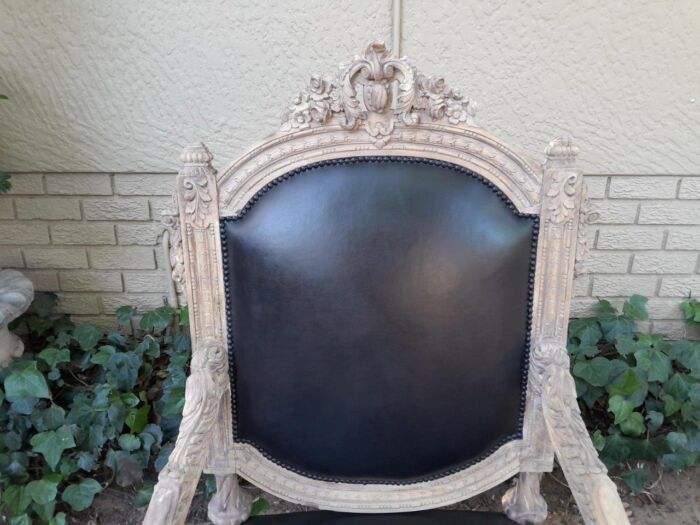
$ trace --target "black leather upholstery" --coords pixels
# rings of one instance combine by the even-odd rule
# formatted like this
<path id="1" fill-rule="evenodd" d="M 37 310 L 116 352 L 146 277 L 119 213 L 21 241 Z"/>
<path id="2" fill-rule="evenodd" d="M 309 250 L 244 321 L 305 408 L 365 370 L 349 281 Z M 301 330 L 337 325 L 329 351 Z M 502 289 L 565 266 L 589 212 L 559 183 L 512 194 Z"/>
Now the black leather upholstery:
<path id="1" fill-rule="evenodd" d="M 354 514 L 336 513 L 323 511 L 317 512 L 302 512 L 254 517 L 246 521 L 246 525 L 395 525 L 510 525 L 514 523 L 503 514 L 480 512 L 442 511 L 437 510 L 412 513 L 390 514 Z"/>
<path id="2" fill-rule="evenodd" d="M 518 216 L 499 193 L 479 178 L 445 165 L 389 160 L 323 165 L 273 185 L 240 219 L 222 221 L 225 281 L 228 293 L 232 374 L 234 385 L 234 429 L 236 441 L 250 442 L 278 463 L 312 477 L 355 482 L 411 482 L 445 475 L 476 461 L 519 433 L 525 374 L 524 358 L 528 342 L 529 282 L 536 222 L 534 218 Z"/>

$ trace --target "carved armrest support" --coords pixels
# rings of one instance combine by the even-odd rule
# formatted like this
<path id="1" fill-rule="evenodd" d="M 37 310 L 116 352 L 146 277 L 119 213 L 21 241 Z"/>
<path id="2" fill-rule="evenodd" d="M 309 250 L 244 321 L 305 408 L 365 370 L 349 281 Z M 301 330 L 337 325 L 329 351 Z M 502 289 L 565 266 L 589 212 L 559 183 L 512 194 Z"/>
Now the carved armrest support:
<path id="1" fill-rule="evenodd" d="M 565 475 L 586 525 L 621 525 L 630 524 L 615 485 L 607 475 L 607 469 L 599 459 L 582 419 L 576 398 L 575 383 L 569 371 L 569 358 L 565 347 L 558 343 L 545 343 L 540 344 L 536 350 L 546 364 L 542 385 L 542 395 L 545 423 L 559 463 Z"/>

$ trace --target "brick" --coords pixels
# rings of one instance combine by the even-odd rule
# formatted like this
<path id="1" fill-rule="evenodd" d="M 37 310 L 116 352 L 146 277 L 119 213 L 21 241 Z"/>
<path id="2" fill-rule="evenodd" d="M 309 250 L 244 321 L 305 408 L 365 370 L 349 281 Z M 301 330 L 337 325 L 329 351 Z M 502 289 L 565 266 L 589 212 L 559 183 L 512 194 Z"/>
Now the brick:
<path id="1" fill-rule="evenodd" d="M 689 333 L 688 326 L 684 321 L 666 320 L 653 320 L 653 332 L 657 334 L 662 335 L 669 339 L 674 340 L 688 339 L 693 338 Z"/>
<path id="2" fill-rule="evenodd" d="M 125 330 L 118 323 L 115 316 L 95 315 L 71 315 L 70 317 L 72 322 L 76 324 L 88 324 L 100 327 L 110 332 L 119 331 L 123 334 Z M 130 333 L 130 329 L 125 332 Z"/>
<path id="3" fill-rule="evenodd" d="M 13 204 L 11 199 L 7 197 L 0 197 L 0 219 L 14 219 L 14 209 Z"/>
<path id="4" fill-rule="evenodd" d="M 700 228 L 696 227 L 683 228 L 669 229 L 669 231 L 666 243 L 666 249 L 675 250 L 700 250 Z"/>
<path id="5" fill-rule="evenodd" d="M 574 296 L 589 296 L 591 277 L 587 275 L 583 275 L 578 277 L 574 280 L 574 285 L 573 292 Z"/>
<path id="6" fill-rule="evenodd" d="M 161 224 L 154 222 L 140 224 L 121 224 L 117 225 L 117 236 L 119 245 L 147 245 L 152 246 L 159 243 L 159 237 L 165 229 Z"/>
<path id="7" fill-rule="evenodd" d="M 673 201 L 674 202 L 654 203 L 642 203 L 640 209 L 639 224 L 700 224 L 700 203 L 693 202 Z"/>
<path id="8" fill-rule="evenodd" d="M 649 296 L 654 295 L 657 283 L 657 276 L 635 275 L 595 275 L 593 278 L 593 286 L 591 295 L 598 297 L 630 296 L 634 294 L 639 294 Z"/>
<path id="9" fill-rule="evenodd" d="M 81 218 L 79 200 L 74 198 L 50 197 L 35 197 L 31 198 L 15 198 L 15 205 L 18 219 L 32 219 L 63 220 L 67 219 L 76 220 Z"/>
<path id="10" fill-rule="evenodd" d="M 601 199 L 605 198 L 607 184 L 608 182 L 608 176 L 592 176 L 588 175 L 584 177 L 588 192 L 588 197 L 592 199 Z"/>
<path id="11" fill-rule="evenodd" d="M 84 199 L 82 204 L 86 220 L 147 220 L 149 216 L 148 200 L 144 199 Z"/>
<path id="12" fill-rule="evenodd" d="M 675 199 L 679 177 L 651 176 L 612 176 L 610 183 L 608 194 L 609 198 L 652 199 Z"/>
<path id="13" fill-rule="evenodd" d="M 599 224 L 631 224 L 635 222 L 639 205 L 637 202 L 632 202 L 608 200 L 591 200 L 592 211 L 600 215 L 595 222 Z"/>
<path id="14" fill-rule="evenodd" d="M 164 294 L 106 294 L 102 296 L 103 313 L 111 313 L 122 306 L 135 306 L 141 314 L 164 305 Z"/>
<path id="15" fill-rule="evenodd" d="M 658 296 L 663 296 L 686 297 L 690 294 L 695 297 L 700 296 L 700 276 L 682 276 L 680 277 L 664 277 L 663 276 Z"/>
<path id="16" fill-rule="evenodd" d="M 88 263 L 85 249 L 81 248 L 55 248 L 24 248 L 24 255 L 26 263 L 28 268 L 55 268 L 59 269 L 82 268 L 88 268 Z"/>
<path id="17" fill-rule="evenodd" d="M 20 268 L 24 267 L 24 264 L 21 251 L 19 248 L 5 248 L 3 247 L 0 251 L 0 268 Z"/>
<path id="18" fill-rule="evenodd" d="M 43 182 L 41 174 L 12 174 L 11 179 L 11 188 L 10 193 L 16 195 L 39 195 L 44 194 Z"/>
<path id="19" fill-rule="evenodd" d="M 678 298 L 672 298 L 650 297 L 647 303 L 647 308 L 650 318 L 655 319 L 683 319 L 683 314 L 679 307 L 681 300 Z"/>
<path id="20" fill-rule="evenodd" d="M 660 249 L 662 245 L 664 235 L 664 231 L 661 229 L 637 227 L 600 227 L 596 247 L 601 250 L 648 249 Z"/>
<path id="21" fill-rule="evenodd" d="M 176 208 L 172 198 L 166 197 L 156 197 L 150 199 L 151 218 L 160 222 L 163 211 L 170 212 L 176 210 Z"/>
<path id="22" fill-rule="evenodd" d="M 698 255 L 686 252 L 643 252 L 635 255 L 632 268 L 632 273 L 654 273 L 658 274 L 679 273 L 693 273 L 695 269 Z"/>
<path id="23" fill-rule="evenodd" d="M 682 179 L 679 192 L 679 199 L 700 199 L 700 177 L 687 177 Z"/>
<path id="24" fill-rule="evenodd" d="M 51 226 L 51 239 L 54 244 L 79 244 L 83 245 L 112 244 L 116 243 L 114 228 L 113 224 L 95 224 L 73 223 L 67 223 L 65 224 L 57 224 Z"/>
<path id="25" fill-rule="evenodd" d="M 629 266 L 629 262 L 631 254 L 627 252 L 619 252 L 599 251 L 591 250 L 584 262 L 584 267 L 588 273 L 627 273 Z"/>
<path id="26" fill-rule="evenodd" d="M 59 293 L 57 307 L 56 309 L 57 313 L 84 314 L 96 314 L 100 311 L 98 299 L 95 295 L 83 294 Z"/>
<path id="27" fill-rule="evenodd" d="M 126 290 L 128 292 L 153 292 L 168 293 L 169 279 L 167 273 L 162 271 L 154 271 L 152 272 L 125 272 L 123 276 Z"/>
<path id="28" fill-rule="evenodd" d="M 119 292 L 123 291 L 121 272 L 84 271 L 78 272 L 60 272 L 59 277 L 62 291 L 96 291 Z"/>
<path id="29" fill-rule="evenodd" d="M 92 248 L 89 250 L 90 256 L 91 267 L 98 269 L 155 269 L 155 263 L 154 252 L 152 248 L 142 247 L 119 247 L 117 248 Z"/>
<path id="30" fill-rule="evenodd" d="M 22 245 L 35 244 L 49 244 L 48 225 L 41 223 L 5 222 L 0 224 L 0 244 L 18 244 Z"/>
<path id="31" fill-rule="evenodd" d="M 596 299 L 588 297 L 576 297 L 572 300 L 570 314 L 570 318 L 579 318 L 592 316 L 595 312 L 594 308 L 598 301 Z"/>
<path id="32" fill-rule="evenodd" d="M 127 174 L 125 175 L 115 175 L 115 193 L 123 195 L 172 195 L 175 188 L 176 174 Z"/>
<path id="33" fill-rule="evenodd" d="M 57 274 L 55 271 L 31 270 L 24 270 L 22 273 L 32 281 L 35 291 L 54 292 L 58 291 L 59 289 Z"/>
<path id="34" fill-rule="evenodd" d="M 106 174 L 58 174 L 56 175 L 46 175 L 46 183 L 47 193 L 52 194 L 75 195 L 112 195 L 112 190 L 111 185 L 110 176 Z"/>

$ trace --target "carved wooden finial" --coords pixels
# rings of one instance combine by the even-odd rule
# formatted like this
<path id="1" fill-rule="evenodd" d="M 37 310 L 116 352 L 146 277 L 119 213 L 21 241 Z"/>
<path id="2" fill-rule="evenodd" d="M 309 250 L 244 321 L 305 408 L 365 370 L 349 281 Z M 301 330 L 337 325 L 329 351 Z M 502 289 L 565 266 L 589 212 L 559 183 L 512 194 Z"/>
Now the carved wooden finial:
<path id="1" fill-rule="evenodd" d="M 567 135 L 553 140 L 549 143 L 545 150 L 548 165 L 554 163 L 559 166 L 574 166 L 579 149 L 574 143 L 572 138 Z"/>
<path id="2" fill-rule="evenodd" d="M 208 165 L 213 159 L 212 155 L 203 143 L 195 143 L 185 147 L 180 155 L 180 160 L 186 165 Z"/>
<path id="3" fill-rule="evenodd" d="M 389 142 L 396 125 L 412 126 L 422 122 L 433 122 L 465 127 L 475 125 L 476 104 L 472 101 L 446 85 L 442 77 L 428 77 L 418 74 L 407 58 L 399 58 L 390 54 L 383 42 L 377 41 L 369 44 L 362 55 L 356 56 L 350 64 L 342 67 L 338 76 L 334 80 L 317 75 L 313 76 L 306 90 L 300 92 L 283 116 L 281 131 L 286 132 L 332 124 L 338 124 L 347 130 L 364 129 L 377 147 L 382 147 Z"/>

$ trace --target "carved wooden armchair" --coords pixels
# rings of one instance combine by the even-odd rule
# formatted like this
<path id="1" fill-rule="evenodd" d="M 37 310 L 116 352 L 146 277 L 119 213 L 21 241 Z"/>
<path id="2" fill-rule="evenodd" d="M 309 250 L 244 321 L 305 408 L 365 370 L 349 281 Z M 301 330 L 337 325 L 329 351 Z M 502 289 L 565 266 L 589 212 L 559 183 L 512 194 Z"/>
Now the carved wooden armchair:
<path id="1" fill-rule="evenodd" d="M 438 79 L 419 75 L 406 59 L 392 57 L 381 43 L 374 43 L 330 81 L 316 76 L 285 113 L 281 130 L 218 174 L 204 145 L 186 147 L 177 183 L 174 248 L 174 279 L 183 281 L 189 302 L 194 350 L 183 418 L 175 449 L 160 476 L 144 524 L 183 524 L 201 471 L 216 474 L 217 492 L 208 509 L 214 524 L 240 524 L 248 518 L 251 502 L 238 483 L 238 475 L 282 499 L 331 511 L 250 518 L 248 524 L 373 524 L 540 523 L 548 511 L 539 491 L 541 473 L 551 470 L 556 455 L 586 523 L 622 525 L 629 522 L 618 495 L 587 434 L 578 409 L 565 343 L 575 257 L 585 247 L 582 173 L 575 167 L 576 148 L 567 138 L 550 142 L 542 167 L 474 124 L 475 104 Z M 506 515 L 431 511 L 475 495 L 519 474 L 519 481 L 502 498 Z"/>

